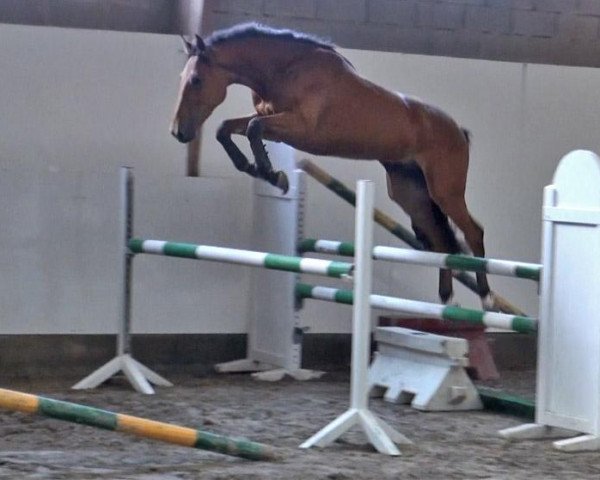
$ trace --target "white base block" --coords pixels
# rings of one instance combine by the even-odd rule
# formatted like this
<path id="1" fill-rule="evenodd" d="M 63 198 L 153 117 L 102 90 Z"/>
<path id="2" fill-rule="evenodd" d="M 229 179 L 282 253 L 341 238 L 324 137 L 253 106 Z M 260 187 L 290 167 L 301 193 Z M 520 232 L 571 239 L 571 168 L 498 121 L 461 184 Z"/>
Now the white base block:
<path id="1" fill-rule="evenodd" d="M 161 386 L 173 387 L 173 384 L 164 378 L 148 368 L 133 358 L 128 354 L 124 354 L 114 358 L 73 386 L 72 389 L 93 389 L 107 380 L 116 374 L 122 371 L 136 391 L 146 394 L 154 394 L 155 392 L 150 383 Z"/>
<path id="2" fill-rule="evenodd" d="M 477 410 L 483 408 L 478 392 L 465 371 L 464 366 L 468 364 L 468 343 L 465 339 L 431 334 L 399 327 L 378 327 L 375 333 L 378 351 L 369 369 L 369 386 L 373 396 L 383 396 L 385 401 L 396 403 L 410 403 L 413 408 L 425 411 L 438 411 Z"/>
<path id="3" fill-rule="evenodd" d="M 273 382 L 282 380 L 285 376 L 289 376 L 298 381 L 303 381 L 320 378 L 326 372 L 297 368 L 299 369 L 293 369 L 277 368 L 272 364 L 250 359 L 243 359 L 221 363 L 215 365 L 215 370 L 220 373 L 232 373 L 253 372 L 252 377 L 262 381 L 269 381 Z"/>
<path id="4" fill-rule="evenodd" d="M 413 444 L 409 439 L 378 418 L 366 409 L 351 408 L 299 446 L 302 448 L 310 448 L 314 446 L 325 447 L 334 441 L 351 428 L 356 425 L 360 426 L 373 446 L 381 453 L 392 455 L 401 455 L 395 444 Z"/>
<path id="5" fill-rule="evenodd" d="M 268 370 L 272 370 L 276 368 L 273 364 L 262 362 L 248 358 L 243 359 L 220 363 L 215 365 L 215 370 L 220 373 L 233 373 L 254 372 L 258 372 Z"/>
<path id="6" fill-rule="evenodd" d="M 600 450 L 600 437 L 595 435 L 588 434 L 553 442 L 553 446 L 558 450 L 568 452 L 591 451 Z"/>
<path id="7" fill-rule="evenodd" d="M 526 440 L 553 439 L 563 437 L 571 437 L 553 442 L 553 446 L 558 450 L 569 452 L 574 452 L 596 450 L 600 450 L 600 437 L 596 435 L 580 435 L 581 432 L 534 423 L 500 430 L 499 433 L 502 437 L 512 440 Z"/>

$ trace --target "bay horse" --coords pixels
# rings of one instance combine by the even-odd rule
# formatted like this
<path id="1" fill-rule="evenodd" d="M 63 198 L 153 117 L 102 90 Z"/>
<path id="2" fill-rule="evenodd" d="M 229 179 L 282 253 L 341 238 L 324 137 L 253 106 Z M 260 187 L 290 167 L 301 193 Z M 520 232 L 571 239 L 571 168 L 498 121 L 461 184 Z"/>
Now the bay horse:
<path id="1" fill-rule="evenodd" d="M 469 212 L 464 198 L 469 158 L 469 134 L 442 110 L 405 95 L 389 91 L 360 76 L 349 61 L 337 51 L 334 45 L 316 37 L 295 31 L 274 29 L 251 22 L 218 31 L 204 39 L 197 35 L 193 42 L 183 39 L 188 59 L 182 73 L 176 109 L 170 131 L 178 141 L 186 143 L 194 139 L 200 126 L 225 99 L 229 84 L 240 84 L 250 88 L 256 112 L 248 116 L 225 120 L 218 129 L 216 137 L 238 170 L 262 179 L 286 191 L 289 185 L 285 172 L 273 170 L 262 139 L 284 143 L 310 154 L 379 161 L 386 170 L 388 195 L 410 216 L 413 230 L 425 248 L 436 252 L 459 253 L 461 249 L 448 219 L 463 232 L 467 245 L 475 256 L 485 257 L 483 230 Z M 452 296 L 452 271 L 439 270 L 439 297 L 447 304 Z M 493 298 L 484 272 L 477 272 L 478 292 L 485 308 L 493 308 Z M 254 159 L 251 163 L 232 140 L 232 133 L 248 137 Z"/>

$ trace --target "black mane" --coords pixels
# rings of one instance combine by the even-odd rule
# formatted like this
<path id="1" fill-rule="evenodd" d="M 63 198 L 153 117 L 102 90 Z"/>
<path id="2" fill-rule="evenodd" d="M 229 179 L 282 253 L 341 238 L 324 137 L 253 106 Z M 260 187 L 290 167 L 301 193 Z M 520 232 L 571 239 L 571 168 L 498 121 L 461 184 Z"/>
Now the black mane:
<path id="1" fill-rule="evenodd" d="M 276 29 L 253 22 L 236 25 L 226 29 L 216 31 L 206 38 L 205 42 L 207 46 L 216 45 L 232 40 L 238 40 L 258 38 L 270 38 L 302 43 L 324 48 L 333 49 L 336 47 L 332 43 L 313 35 L 286 29 Z"/>

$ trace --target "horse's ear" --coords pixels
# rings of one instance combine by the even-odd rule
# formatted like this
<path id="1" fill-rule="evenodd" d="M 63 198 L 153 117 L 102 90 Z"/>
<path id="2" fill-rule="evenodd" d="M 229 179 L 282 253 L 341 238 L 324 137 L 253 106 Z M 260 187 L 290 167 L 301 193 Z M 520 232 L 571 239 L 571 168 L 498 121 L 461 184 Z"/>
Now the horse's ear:
<path id="1" fill-rule="evenodd" d="M 206 46 L 204 42 L 204 41 L 200 35 L 196 34 L 195 37 L 196 43 L 195 45 L 197 52 L 201 53 L 205 51 L 206 50 Z"/>
<path id="2" fill-rule="evenodd" d="M 184 51 L 186 55 L 190 56 L 194 50 L 194 46 L 191 41 L 187 40 L 184 36 L 181 36 L 182 43 L 183 45 Z"/>

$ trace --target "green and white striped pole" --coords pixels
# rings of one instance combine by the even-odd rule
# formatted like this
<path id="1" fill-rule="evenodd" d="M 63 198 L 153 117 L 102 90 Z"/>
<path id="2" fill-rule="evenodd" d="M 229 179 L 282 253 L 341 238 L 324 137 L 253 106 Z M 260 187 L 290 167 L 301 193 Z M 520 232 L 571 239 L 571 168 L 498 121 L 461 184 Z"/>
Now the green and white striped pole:
<path id="1" fill-rule="evenodd" d="M 131 434 L 136 436 L 178 445 L 211 451 L 252 460 L 274 460 L 276 456 L 275 452 L 270 446 L 242 439 L 236 439 L 195 429 L 113 412 L 79 404 L 51 399 L 43 397 L 5 389 L 0 389 L 0 408 L 31 414 L 37 414 L 56 419 L 103 429 Z"/>
<path id="2" fill-rule="evenodd" d="M 398 298 L 372 294 L 370 298 L 371 307 L 414 315 L 422 315 L 452 321 L 463 321 L 488 327 L 510 330 L 523 333 L 532 333 L 536 331 L 538 322 L 536 318 L 515 315 L 511 315 L 494 312 L 486 312 L 477 310 Z M 296 287 L 296 295 L 303 300 L 308 298 L 344 304 L 353 305 L 353 291 L 299 283 Z"/>
<path id="3" fill-rule="evenodd" d="M 349 263 L 289 256 L 254 251 L 220 247 L 134 238 L 129 241 L 129 248 L 131 252 L 138 254 L 149 254 L 236 264 L 290 272 L 313 274 L 339 278 L 351 275 L 354 266 Z"/>
<path id="4" fill-rule="evenodd" d="M 379 260 L 393 261 L 399 263 L 419 265 L 465 271 L 484 272 L 497 275 L 521 278 L 539 281 L 542 268 L 541 264 L 483 258 L 457 254 L 445 254 L 382 246 L 374 246 L 373 251 L 373 258 Z M 319 239 L 305 239 L 300 242 L 299 253 L 313 252 L 345 256 L 354 256 L 354 247 L 353 243 Z"/>

